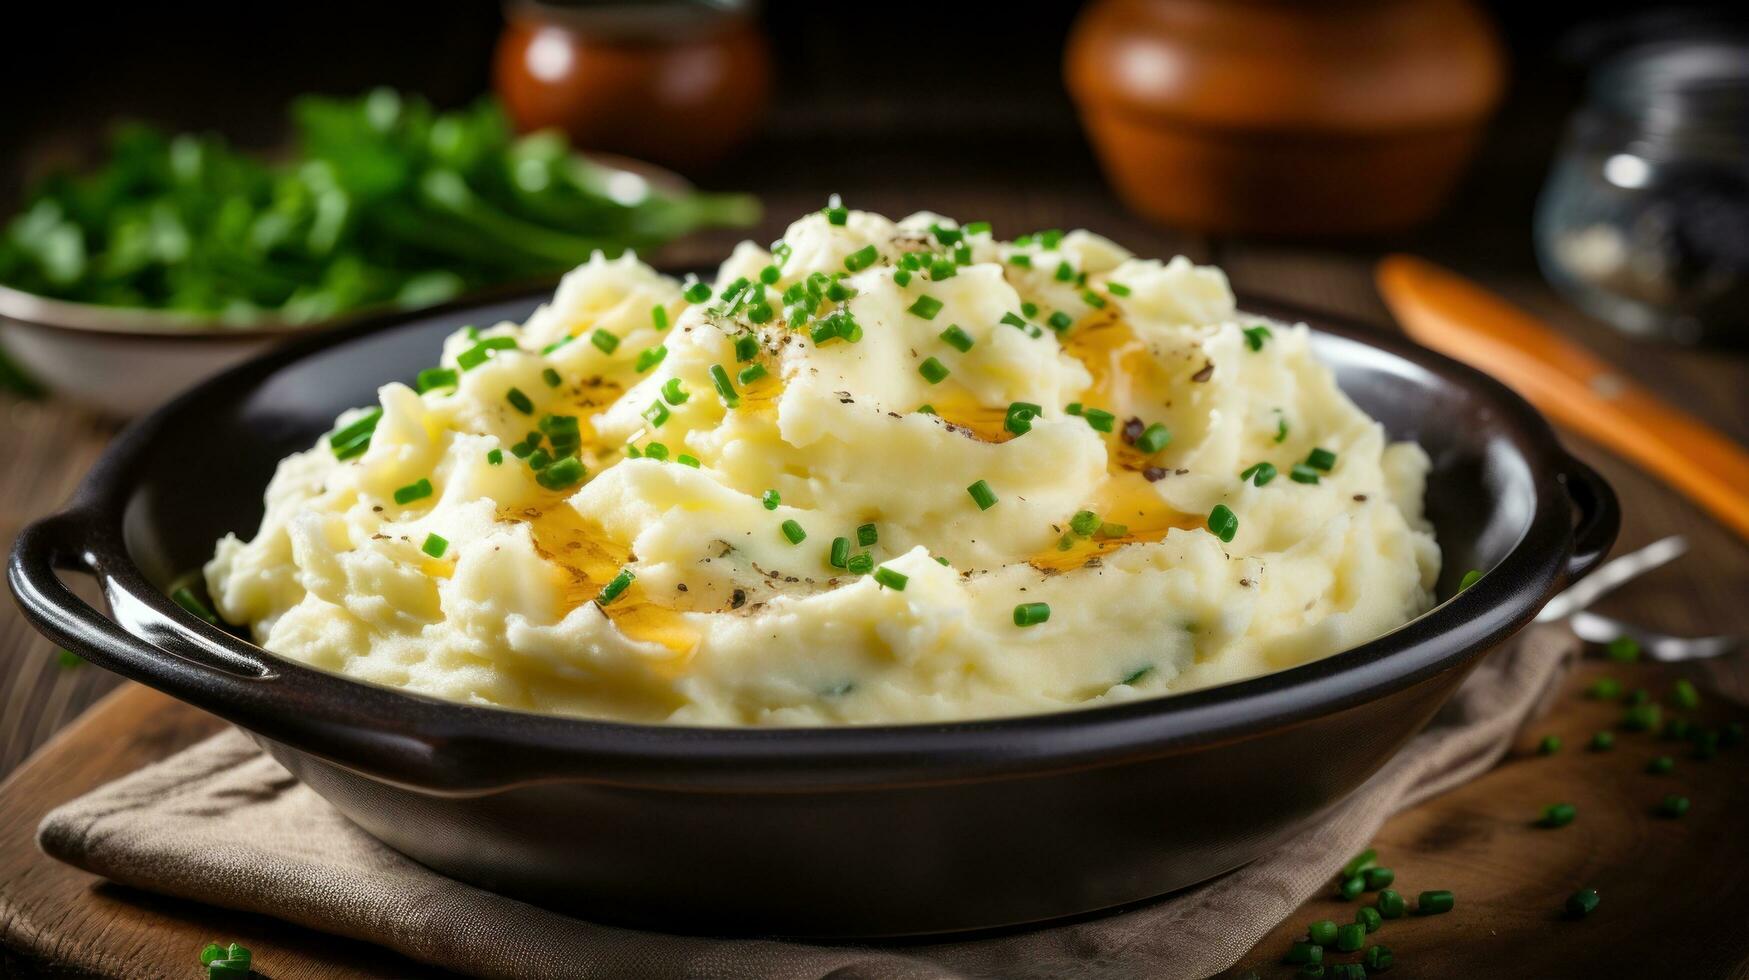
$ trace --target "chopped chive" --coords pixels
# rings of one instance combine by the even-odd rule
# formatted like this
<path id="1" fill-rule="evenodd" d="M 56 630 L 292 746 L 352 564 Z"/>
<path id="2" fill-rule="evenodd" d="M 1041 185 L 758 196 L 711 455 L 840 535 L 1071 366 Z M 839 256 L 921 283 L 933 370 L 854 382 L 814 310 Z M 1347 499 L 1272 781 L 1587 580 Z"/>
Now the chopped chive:
<path id="1" fill-rule="evenodd" d="M 740 398 L 729 377 L 725 368 L 720 364 L 713 364 L 709 370 L 715 387 L 724 405 L 731 409 L 738 406 Z"/>
<path id="2" fill-rule="evenodd" d="M 1656 703 L 1643 703 L 1629 706 L 1624 713 L 1622 727 L 1628 731 L 1643 732 L 1656 729 L 1661 723 L 1661 707 Z"/>
<path id="3" fill-rule="evenodd" d="M 1572 804 L 1564 803 L 1558 803 L 1545 806 L 1537 823 L 1541 827 L 1551 829 L 1563 827 L 1571 823 L 1576 815 L 1576 809 Z"/>
<path id="4" fill-rule="evenodd" d="M 957 266 L 954 261 L 948 258 L 937 258 L 930 263 L 929 274 L 932 281 L 939 281 L 951 278 L 957 274 Z"/>
<path id="5" fill-rule="evenodd" d="M 558 388 L 562 383 L 562 378 L 555 369 L 549 367 L 542 370 L 542 379 L 549 387 Z"/>
<path id="6" fill-rule="evenodd" d="M 1356 911 L 1355 921 L 1363 925 L 1367 933 L 1375 932 L 1382 924 L 1382 918 L 1377 909 L 1369 906 L 1363 906 Z"/>
<path id="7" fill-rule="evenodd" d="M 783 536 L 792 544 L 798 544 L 806 538 L 806 532 L 797 521 L 792 519 L 782 522 L 781 529 Z"/>
<path id="8" fill-rule="evenodd" d="M 774 511 L 781 503 L 781 495 L 776 489 L 769 489 L 764 491 L 761 497 L 761 501 L 764 508 L 769 511 Z"/>
<path id="9" fill-rule="evenodd" d="M 1465 573 L 1460 582 L 1459 591 L 1465 591 L 1481 579 L 1483 574 L 1480 570 L 1472 569 Z"/>
<path id="10" fill-rule="evenodd" d="M 434 533 L 429 533 L 421 547 L 421 551 L 434 558 L 442 558 L 446 552 L 449 542 L 444 538 Z"/>
<path id="11" fill-rule="evenodd" d="M 1073 515 L 1070 520 L 1069 525 L 1073 533 L 1082 537 L 1090 536 L 1101 527 L 1101 520 L 1095 512 L 1088 510 L 1082 510 Z"/>
<path id="12" fill-rule="evenodd" d="M 711 287 L 704 282 L 695 280 L 687 286 L 683 293 L 683 297 L 688 303 L 695 304 L 707 301 L 711 295 Z"/>
<path id="13" fill-rule="evenodd" d="M 1364 870 L 1360 876 L 1364 881 L 1365 891 L 1379 891 L 1391 885 L 1394 881 L 1394 870 L 1387 867 L 1372 867 Z"/>
<path id="14" fill-rule="evenodd" d="M 1295 463 L 1290 470 L 1290 479 L 1296 482 L 1304 484 L 1318 484 L 1320 480 L 1319 472 L 1304 464 Z"/>
<path id="15" fill-rule="evenodd" d="M 826 298 L 833 302 L 843 302 L 856 295 L 858 291 L 835 278 L 826 288 L 825 293 Z"/>
<path id="16" fill-rule="evenodd" d="M 939 564 L 945 567 L 951 567 L 950 563 L 946 557 L 942 556 L 934 556 L 934 560 Z"/>
<path id="17" fill-rule="evenodd" d="M 589 337 L 592 344 L 606 354 L 614 353 L 620 342 L 617 336 L 603 329 L 596 329 Z"/>
<path id="18" fill-rule="evenodd" d="M 1171 434 L 1167 427 L 1160 423 L 1154 423 L 1146 428 L 1142 435 L 1136 439 L 1135 445 L 1138 450 L 1146 454 L 1157 453 L 1168 445 L 1171 440 Z"/>
<path id="19" fill-rule="evenodd" d="M 973 221 L 964 225 L 962 229 L 966 236 L 990 233 L 992 227 L 989 221 Z"/>
<path id="20" fill-rule="evenodd" d="M 1403 917 L 1407 909 L 1406 899 L 1396 891 L 1389 888 L 1379 891 L 1375 906 L 1383 919 L 1395 919 Z"/>
<path id="21" fill-rule="evenodd" d="M 1123 283 L 1107 281 L 1106 288 L 1108 292 L 1115 296 L 1124 297 L 1131 295 L 1131 288 Z"/>
<path id="22" fill-rule="evenodd" d="M 847 568 L 850 551 L 850 540 L 846 537 L 835 537 L 831 543 L 828 561 L 831 566 L 837 568 Z"/>
<path id="23" fill-rule="evenodd" d="M 912 277 L 912 272 L 907 269 L 900 269 L 894 273 L 894 282 L 901 287 L 908 285 Z"/>
<path id="24" fill-rule="evenodd" d="M 942 340 L 962 353 L 968 352 L 974 345 L 973 339 L 959 325 L 951 325 L 939 335 Z"/>
<path id="25" fill-rule="evenodd" d="M 695 457 L 689 454 L 676 454 L 675 463 L 697 469 L 701 467 L 701 462 Z"/>
<path id="26" fill-rule="evenodd" d="M 669 450 L 667 446 L 660 442 L 650 442 L 645 447 L 643 451 L 643 457 L 659 461 L 666 461 L 669 455 Z"/>
<path id="27" fill-rule="evenodd" d="M 685 389 L 681 378 L 671 378 L 663 384 L 661 390 L 663 398 L 669 405 L 680 405 L 687 401 L 690 395 Z"/>
<path id="28" fill-rule="evenodd" d="M 1367 848 L 1356 855 L 1343 865 L 1340 871 L 1339 877 L 1346 878 L 1358 875 L 1377 865 L 1377 851 L 1372 848 Z"/>
<path id="29" fill-rule="evenodd" d="M 1556 735 L 1547 735 L 1539 742 L 1538 751 L 1540 755 L 1552 755 L 1557 753 L 1561 748 L 1563 743 L 1561 738 Z"/>
<path id="30" fill-rule="evenodd" d="M 930 403 L 924 403 L 915 410 L 916 413 L 934 416 L 937 415 L 936 409 Z"/>
<path id="31" fill-rule="evenodd" d="M 828 205 L 825 209 L 825 215 L 829 224 L 836 226 L 846 226 L 848 215 L 848 208 L 842 205 L 839 195 L 834 194 L 829 197 Z"/>
<path id="32" fill-rule="evenodd" d="M 1685 710 L 1696 710 L 1700 705 L 1700 697 L 1693 683 L 1684 678 L 1679 678 L 1674 682 L 1672 690 L 1672 698 L 1676 705 Z"/>
<path id="33" fill-rule="evenodd" d="M 767 370 L 762 364 L 754 363 L 746 366 L 739 371 L 736 377 L 741 385 L 749 385 L 767 375 Z"/>
<path id="34" fill-rule="evenodd" d="M 867 553 L 859 553 L 849 556 L 847 563 L 847 568 L 852 574 L 865 575 L 873 571 L 874 566 L 872 556 Z"/>
<path id="35" fill-rule="evenodd" d="M 1054 273 L 1054 278 L 1059 281 L 1072 281 L 1075 277 L 1075 273 L 1073 267 L 1066 261 L 1061 261 L 1056 269 Z"/>
<path id="36" fill-rule="evenodd" d="M 1008 256 L 1006 260 L 1009 264 L 1024 268 L 1030 268 L 1032 265 L 1032 258 L 1029 254 L 1021 253 L 1013 253 Z"/>
<path id="37" fill-rule="evenodd" d="M 1334 944 L 1337 936 L 1337 924 L 1332 920 L 1316 920 L 1309 924 L 1307 932 L 1308 941 L 1318 946 L 1326 947 Z"/>
<path id="38" fill-rule="evenodd" d="M 506 394 L 506 400 L 522 414 L 531 415 L 534 409 L 533 403 L 526 394 L 516 387 L 511 387 Z"/>
<path id="39" fill-rule="evenodd" d="M 1272 333 L 1268 327 L 1260 325 L 1242 329 L 1246 345 L 1254 352 L 1260 351 L 1266 341 L 1272 338 Z"/>
<path id="40" fill-rule="evenodd" d="M 879 585 L 897 591 L 904 591 L 908 582 L 908 576 L 882 565 L 874 571 L 874 579 Z"/>
<path id="41" fill-rule="evenodd" d="M 503 454 L 501 449 L 494 448 L 486 454 L 488 464 L 496 466 L 502 464 L 503 458 Z"/>
<path id="42" fill-rule="evenodd" d="M 1079 416 L 1083 414 L 1083 405 L 1079 402 L 1073 402 L 1065 406 L 1065 414 L 1073 416 Z"/>
<path id="43" fill-rule="evenodd" d="M 1154 672 L 1155 668 L 1153 665 L 1147 665 L 1135 670 L 1124 677 L 1120 684 L 1126 686 L 1132 686 L 1140 681 Z"/>
<path id="44" fill-rule="evenodd" d="M 875 545 L 878 541 L 878 527 L 872 522 L 859 525 L 856 530 L 857 544 L 862 547 L 869 547 Z"/>
<path id="45" fill-rule="evenodd" d="M 457 356 L 458 366 L 464 371 L 470 370 L 482 364 L 492 356 L 494 350 L 509 350 L 517 348 L 516 340 L 509 337 L 493 337 L 479 342 Z"/>
<path id="46" fill-rule="evenodd" d="M 399 505 L 404 505 L 431 496 L 434 490 L 428 479 L 422 478 L 414 483 L 396 489 L 393 494 L 394 502 Z"/>
<path id="47" fill-rule="evenodd" d="M 1042 414 L 1042 407 L 1035 403 L 1021 402 L 1010 403 L 1005 416 L 1004 428 L 1015 435 L 1023 435 L 1030 431 L 1032 422 Z"/>
<path id="48" fill-rule="evenodd" d="M 1103 309 L 1107 304 L 1107 300 L 1102 296 L 1091 290 L 1083 290 L 1081 296 L 1084 303 L 1096 309 Z"/>
<path id="49" fill-rule="evenodd" d="M 215 613 L 190 589 L 186 587 L 174 589 L 170 596 L 175 603 L 186 611 L 212 624 L 217 625 L 219 621 Z"/>
<path id="50" fill-rule="evenodd" d="M 1020 603 L 1013 608 L 1013 623 L 1018 627 L 1028 627 L 1046 622 L 1050 616 L 1050 609 L 1048 604 L 1043 602 Z"/>
<path id="51" fill-rule="evenodd" d="M 542 355 L 549 355 L 576 340 L 574 335 L 567 334 L 555 341 L 543 346 L 540 351 Z"/>
<path id="52" fill-rule="evenodd" d="M 635 363 L 635 370 L 639 373 L 643 373 L 661 362 L 667 354 L 667 349 L 663 344 L 642 350 L 637 356 Z"/>
<path id="53" fill-rule="evenodd" d="M 346 426 L 329 435 L 329 444 L 336 459 L 342 461 L 362 455 L 369 447 L 375 430 L 383 414 L 381 408 L 373 408 Z"/>
<path id="54" fill-rule="evenodd" d="M 937 299 L 927 294 L 922 294 L 908 308 L 908 312 L 926 320 L 933 320 L 944 305 Z"/>
<path id="55" fill-rule="evenodd" d="M 1599 893 L 1594 889 L 1586 888 L 1575 891 L 1565 902 L 1565 911 L 1568 916 L 1574 918 L 1582 918 L 1587 916 L 1597 908 L 1600 903 Z"/>
<path id="56" fill-rule="evenodd" d="M 1237 517 L 1226 504 L 1217 504 L 1212 510 L 1207 520 L 1208 529 L 1224 542 L 1231 542 L 1236 534 L 1239 524 Z"/>
<path id="57" fill-rule="evenodd" d="M 924 360 L 920 365 L 918 369 L 920 375 L 931 384 L 937 384 L 950 375 L 950 370 L 936 358 L 932 356 Z"/>
<path id="58" fill-rule="evenodd" d="M 654 400 L 641 414 L 644 419 L 648 421 L 653 428 L 659 428 L 670 418 L 670 412 L 661 400 Z"/>
<path id="59" fill-rule="evenodd" d="M 1430 915 L 1441 914 L 1451 911 L 1455 905 L 1455 899 L 1453 893 L 1448 890 L 1430 890 L 1421 892 L 1417 899 L 1416 910 L 1416 915 Z"/>
<path id="60" fill-rule="evenodd" d="M 1114 539 L 1124 537 L 1129 531 L 1127 525 L 1110 522 L 1102 522 L 1095 536 L 1106 539 Z"/>
<path id="61" fill-rule="evenodd" d="M 1646 771 L 1652 774 L 1668 774 L 1674 770 L 1674 761 L 1671 756 L 1663 755 L 1653 759 L 1648 763 Z"/>
<path id="62" fill-rule="evenodd" d="M 536 475 L 537 483 L 549 490 L 562 490 L 570 488 L 580 482 L 586 474 L 586 467 L 574 456 L 567 456 L 553 462 L 541 469 Z"/>
<path id="63" fill-rule="evenodd" d="M 865 269 L 874 264 L 878 257 L 878 251 L 873 244 L 868 244 L 852 253 L 845 258 L 843 264 L 847 270 L 854 273 Z"/>
<path id="64" fill-rule="evenodd" d="M 1343 952 L 1358 952 L 1365 943 L 1366 930 L 1363 924 L 1357 922 L 1343 925 L 1339 927 L 1336 941 L 1337 950 Z"/>
<path id="65" fill-rule="evenodd" d="M 1322 448 L 1314 448 L 1308 455 L 1305 465 L 1320 471 L 1329 472 L 1336 463 L 1337 457 L 1335 453 Z"/>
<path id="66" fill-rule="evenodd" d="M 652 323 L 655 328 L 659 330 L 665 330 L 670 327 L 669 315 L 664 305 L 656 305 L 652 307 L 651 314 Z"/>
<path id="67" fill-rule="evenodd" d="M 622 568 L 614 578 L 602 588 L 596 599 L 597 603 L 604 606 L 610 604 L 618 598 L 627 590 L 634 580 L 635 576 L 629 568 Z"/>
<path id="68" fill-rule="evenodd" d="M 1022 315 L 1027 318 L 1035 318 L 1039 312 L 1039 307 L 1034 303 L 1029 301 L 1022 303 L 1021 310 Z"/>
<path id="69" fill-rule="evenodd" d="M 1614 746 L 1614 736 L 1612 732 L 1606 731 L 1597 731 L 1592 738 L 1588 746 L 1594 751 L 1610 751 Z"/>
<path id="70" fill-rule="evenodd" d="M 756 358 L 760 350 L 760 345 L 758 336 L 752 333 L 746 333 L 738 336 L 735 341 L 734 346 L 737 362 L 749 362 Z"/>
<path id="71" fill-rule="evenodd" d="M 1023 317 L 1013 312 L 1007 312 L 1000 318 L 999 323 L 1009 325 L 1021 329 L 1027 329 L 1028 325 Z"/>
<path id="72" fill-rule="evenodd" d="M 1344 901 L 1351 901 L 1359 897 L 1366 887 L 1363 876 L 1352 876 L 1341 881 L 1338 886 L 1338 894 Z"/>
<path id="73" fill-rule="evenodd" d="M 1241 482 L 1250 481 L 1254 486 L 1261 487 L 1270 482 L 1278 474 L 1275 466 L 1268 462 L 1258 462 L 1240 473 Z"/>
<path id="74" fill-rule="evenodd" d="M 1112 413 L 1101 409 L 1088 408 L 1083 410 L 1082 416 L 1094 430 L 1111 434 L 1113 430 L 1116 416 Z"/>
<path id="75" fill-rule="evenodd" d="M 453 388 L 457 386 L 459 376 L 457 371 L 438 367 L 422 369 L 417 375 L 415 387 L 420 394 L 438 388 Z"/>
<path id="76" fill-rule="evenodd" d="M 759 280 L 763 283 L 769 285 L 777 283 L 781 278 L 781 270 L 775 265 L 768 264 L 759 271 Z"/>
<path id="77" fill-rule="evenodd" d="M 1073 325 L 1074 321 L 1072 317 L 1064 311 L 1059 310 L 1052 313 L 1047 320 L 1047 325 L 1057 332 L 1062 332 L 1067 330 Z"/>
<path id="78" fill-rule="evenodd" d="M 987 511 L 999 501 L 985 480 L 980 479 L 968 487 L 967 491 L 981 511 Z"/>
<path id="79" fill-rule="evenodd" d="M 1302 940 L 1293 943 L 1289 951 L 1284 958 L 1284 962 L 1291 965 L 1321 965 L 1324 952 L 1322 947 L 1310 941 Z"/>
<path id="80" fill-rule="evenodd" d="M 1621 635 L 1612 640 L 1606 645 L 1605 652 L 1609 660 L 1620 663 L 1629 663 L 1637 661 L 1640 657 L 1641 649 L 1639 642 L 1633 637 L 1628 635 Z"/>

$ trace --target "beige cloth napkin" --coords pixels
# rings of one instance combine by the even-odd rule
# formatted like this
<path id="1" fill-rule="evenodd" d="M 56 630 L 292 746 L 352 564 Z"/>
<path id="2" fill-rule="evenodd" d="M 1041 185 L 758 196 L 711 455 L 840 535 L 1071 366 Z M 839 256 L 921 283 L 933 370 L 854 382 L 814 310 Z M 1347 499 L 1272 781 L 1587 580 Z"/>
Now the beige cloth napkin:
<path id="1" fill-rule="evenodd" d="M 965 980 L 969 978 L 1193 978 L 1225 970 L 1316 890 L 1327 888 L 1341 863 L 1363 848 L 1387 816 L 1481 774 L 1504 753 L 1523 724 L 1544 710 L 1576 645 L 1570 634 L 1558 627 L 1537 629 L 1483 663 L 1429 727 L 1351 798 L 1273 853 L 1214 881 L 1125 913 L 1015 934 L 901 947 L 821 946 L 770 940 L 685 937 L 636 931 L 577 920 L 447 879 L 377 843 L 295 779 L 239 731 L 230 730 L 52 811 L 39 828 L 40 845 L 52 856 L 126 885 L 263 914 L 389 947 L 412 958 L 460 972 L 496 977 L 689 978 L 784 980 Z"/>

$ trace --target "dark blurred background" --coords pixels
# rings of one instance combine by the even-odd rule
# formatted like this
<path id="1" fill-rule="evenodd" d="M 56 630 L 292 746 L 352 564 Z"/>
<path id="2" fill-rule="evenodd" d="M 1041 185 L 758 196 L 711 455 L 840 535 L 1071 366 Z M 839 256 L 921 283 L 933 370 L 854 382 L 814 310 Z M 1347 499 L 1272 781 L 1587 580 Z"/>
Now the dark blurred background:
<path id="1" fill-rule="evenodd" d="M 1083 4 L 966 2 L 877 6 L 788 0 L 770 0 L 758 15 L 771 42 L 775 72 L 772 106 L 756 136 L 733 156 L 695 177 L 703 186 L 760 192 L 770 205 L 763 233 L 775 234 L 801 204 L 841 190 L 854 204 L 902 212 L 928 207 L 975 219 L 962 192 L 1026 186 L 1044 223 L 1051 222 L 1053 188 L 1100 186 L 1103 182 L 1063 84 L 1063 40 Z M 272 147 L 284 134 L 284 104 L 300 93 L 354 94 L 380 84 L 422 93 L 442 107 L 461 105 L 489 90 L 491 55 L 505 18 L 498 4 L 381 1 L 366 3 L 115 5 L 76 8 L 40 3 L 9 14 L 13 43 L 0 65 L 8 103 L 0 148 L 0 193 L 12 198 L 30 173 L 91 151 L 111 118 L 145 118 L 174 129 L 218 130 L 244 146 Z M 1454 247 L 1483 262 L 1519 264 L 1531 261 L 1527 216 L 1569 113 L 1580 101 L 1584 66 L 1603 52 L 1700 19 L 1744 23 L 1734 3 L 1663 4 L 1622 0 L 1575 3 L 1487 2 L 1510 57 L 1510 86 L 1481 153 L 1442 218 L 1415 241 L 1460 237 Z M 1482 219 L 1513 215 L 1509 228 Z"/>

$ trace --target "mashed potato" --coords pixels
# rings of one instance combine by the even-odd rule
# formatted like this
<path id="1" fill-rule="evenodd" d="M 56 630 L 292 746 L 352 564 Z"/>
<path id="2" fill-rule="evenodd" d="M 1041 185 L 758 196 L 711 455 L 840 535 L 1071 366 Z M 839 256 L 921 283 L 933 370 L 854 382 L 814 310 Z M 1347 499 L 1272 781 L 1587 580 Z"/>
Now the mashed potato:
<path id="1" fill-rule="evenodd" d="M 379 406 L 342 415 L 333 434 L 279 465 L 254 540 L 223 539 L 204 574 L 219 611 L 278 654 L 358 679 L 459 701 L 610 719 L 719 725 L 795 725 L 924 721 L 1051 711 L 1150 697 L 1248 677 L 1329 655 L 1390 630 L 1429 608 L 1440 556 L 1422 512 L 1426 454 L 1388 439 L 1309 354 L 1307 329 L 1240 315 L 1219 269 L 1137 258 L 1096 234 L 1045 232 L 1002 243 L 988 229 L 922 213 L 896 223 L 875 214 L 832 209 L 797 220 L 771 251 L 743 242 L 710 285 L 666 278 L 629 256 L 580 266 L 527 322 L 456 333 L 416 388 L 396 381 L 379 389 Z"/>

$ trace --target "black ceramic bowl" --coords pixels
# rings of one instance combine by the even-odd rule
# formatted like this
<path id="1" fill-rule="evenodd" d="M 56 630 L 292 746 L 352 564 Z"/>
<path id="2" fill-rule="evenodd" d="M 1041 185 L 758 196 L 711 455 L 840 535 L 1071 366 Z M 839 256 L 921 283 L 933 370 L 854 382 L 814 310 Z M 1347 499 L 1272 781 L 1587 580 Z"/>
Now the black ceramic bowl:
<path id="1" fill-rule="evenodd" d="M 1267 303 L 1246 304 L 1252 312 L 1314 323 L 1316 354 L 1336 371 L 1342 388 L 1396 437 L 1418 440 L 1434 459 L 1427 504 L 1445 554 L 1440 606 L 1396 631 L 1336 656 L 1263 677 L 1177 696 L 1058 714 L 945 724 L 805 729 L 718 729 L 635 725 L 529 714 L 440 701 L 307 669 L 189 616 L 164 597 L 169 582 L 203 563 L 223 532 L 254 533 L 275 461 L 312 444 L 342 409 L 370 402 L 377 385 L 434 361 L 442 337 L 463 324 L 524 318 L 534 299 L 329 333 L 247 364 L 200 387 L 120 435 L 62 512 L 26 528 L 11 554 L 10 585 L 36 627 L 79 655 L 235 722 L 352 820 L 399 851 L 453 877 L 595 919 L 676 931 L 854 937 L 914 935 L 1013 925 L 1104 909 L 1176 890 L 1240 866 L 1355 789 L 1428 719 L 1479 660 L 1525 624 L 1557 588 L 1590 570 L 1611 545 L 1619 519 L 1612 493 L 1596 474 L 1566 455 L 1535 411 L 1489 377 L 1401 340 Z M 101 582 L 111 616 L 92 610 L 61 583 L 55 569 L 87 570 Z M 1457 596 L 1457 579 L 1470 567 L 1488 574 Z"/>

